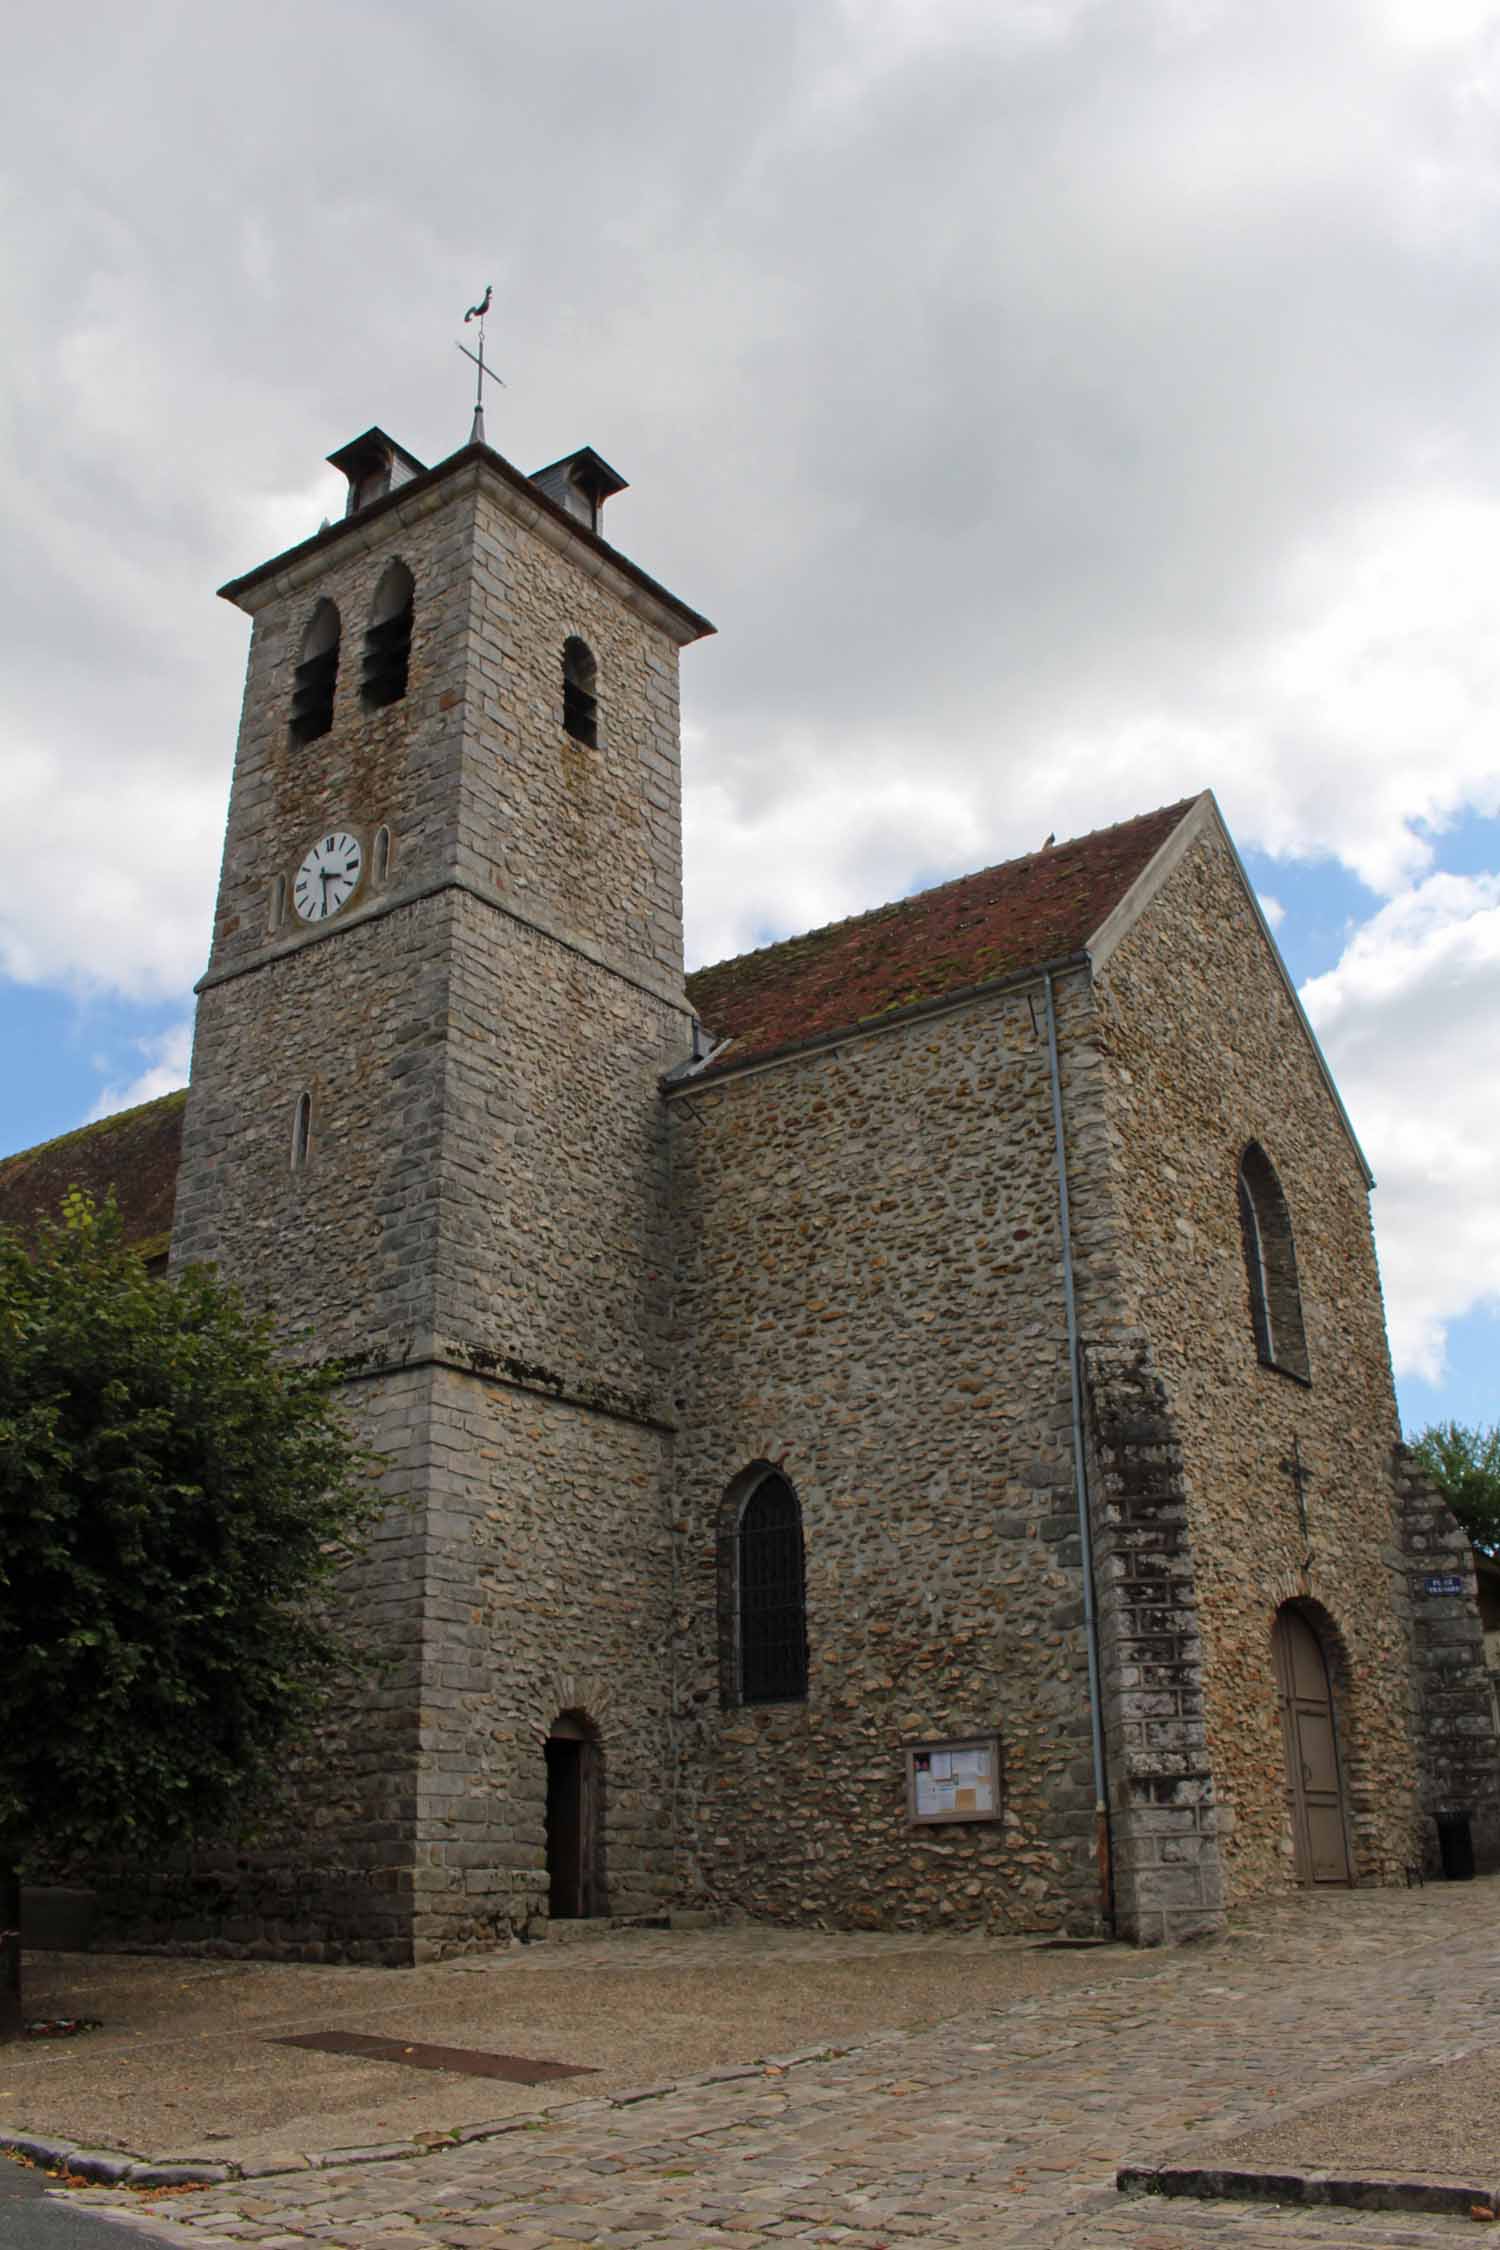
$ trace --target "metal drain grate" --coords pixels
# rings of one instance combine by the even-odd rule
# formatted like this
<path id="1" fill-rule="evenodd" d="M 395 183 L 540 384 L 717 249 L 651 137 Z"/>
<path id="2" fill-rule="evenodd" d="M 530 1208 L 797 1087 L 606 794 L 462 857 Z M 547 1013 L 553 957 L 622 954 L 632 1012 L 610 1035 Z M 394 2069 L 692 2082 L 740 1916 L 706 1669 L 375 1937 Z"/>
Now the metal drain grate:
<path id="1" fill-rule="evenodd" d="M 329 2031 L 282 2037 L 271 2043 L 398 2064 L 409 2067 L 499 2079 L 522 2084 L 535 2084 L 594 2073 L 594 2066 L 581 2066 L 353 2032 Z"/>

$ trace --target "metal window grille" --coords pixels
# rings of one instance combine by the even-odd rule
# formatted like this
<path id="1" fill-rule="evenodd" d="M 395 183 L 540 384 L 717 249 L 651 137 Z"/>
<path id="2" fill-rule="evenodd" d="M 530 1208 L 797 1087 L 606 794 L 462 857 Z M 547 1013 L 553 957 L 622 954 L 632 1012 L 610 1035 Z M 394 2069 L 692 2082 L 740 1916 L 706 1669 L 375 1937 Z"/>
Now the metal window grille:
<path id="1" fill-rule="evenodd" d="M 740 1521 L 738 1564 L 741 1695 L 744 1702 L 804 1700 L 807 1693 L 807 1643 L 801 1519 L 797 1498 L 783 1479 L 769 1476 L 748 1499 Z"/>

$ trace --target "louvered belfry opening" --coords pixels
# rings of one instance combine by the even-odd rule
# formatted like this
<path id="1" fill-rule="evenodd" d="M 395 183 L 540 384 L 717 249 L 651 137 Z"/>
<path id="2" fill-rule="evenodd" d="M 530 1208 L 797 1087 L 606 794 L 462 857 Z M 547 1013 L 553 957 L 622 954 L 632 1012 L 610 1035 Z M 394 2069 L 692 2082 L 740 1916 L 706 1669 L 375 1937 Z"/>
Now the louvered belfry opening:
<path id="1" fill-rule="evenodd" d="M 337 608 L 328 598 L 319 600 L 305 632 L 295 673 L 290 718 L 290 732 L 293 740 L 304 744 L 327 734 L 332 727 L 342 625 Z"/>
<path id="2" fill-rule="evenodd" d="M 803 1545 L 800 1506 L 791 1487 L 781 1475 L 766 1475 L 745 1502 L 738 1533 L 740 1696 L 745 1703 L 804 1700 L 807 1693 L 807 1645 Z"/>
<path id="3" fill-rule="evenodd" d="M 595 660 L 586 643 L 576 637 L 569 637 L 564 646 L 564 728 L 571 737 L 590 747 L 598 747 L 597 670 Z"/>
<path id="4" fill-rule="evenodd" d="M 394 558 L 382 574 L 376 592 L 365 637 L 361 690 L 364 707 L 372 709 L 388 706 L 401 699 L 407 690 L 414 617 L 414 582 L 409 568 Z"/>

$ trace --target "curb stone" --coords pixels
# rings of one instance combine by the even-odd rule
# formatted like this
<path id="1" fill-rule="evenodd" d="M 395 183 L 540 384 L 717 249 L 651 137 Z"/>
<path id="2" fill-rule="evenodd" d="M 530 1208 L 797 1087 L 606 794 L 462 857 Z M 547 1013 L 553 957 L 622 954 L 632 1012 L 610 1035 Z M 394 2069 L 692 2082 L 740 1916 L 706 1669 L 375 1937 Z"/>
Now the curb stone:
<path id="1" fill-rule="evenodd" d="M 1115 2185 L 1121 2193 L 1215 2200 L 1257 2201 L 1313 2206 L 1334 2204 L 1352 2208 L 1467 2217 L 1479 2210 L 1494 2216 L 1500 2209 L 1495 2189 L 1446 2178 L 1374 2174 L 1356 2175 L 1321 2169 L 1296 2170 L 1180 2164 L 1126 2165 L 1117 2170 Z"/>
<path id="2" fill-rule="evenodd" d="M 266 2162 L 146 2160 L 132 2152 L 96 2150 L 0 2126 L 0 2154 L 11 2153 L 43 2170 L 67 2172 L 98 2184 L 147 2190 L 175 2186 L 210 2186 L 438 2154 L 445 2150 L 576 2119 L 577 2111 L 619 2109 L 712 2087 L 734 2079 L 763 2077 L 768 2067 L 779 2072 L 809 2064 L 845 2060 L 864 2051 L 856 2047 L 811 2050 L 771 2063 L 766 2061 L 705 2073 L 690 2079 L 621 2090 L 618 2094 L 579 2098 L 502 2121 L 421 2134 L 399 2142 L 311 2151 Z"/>

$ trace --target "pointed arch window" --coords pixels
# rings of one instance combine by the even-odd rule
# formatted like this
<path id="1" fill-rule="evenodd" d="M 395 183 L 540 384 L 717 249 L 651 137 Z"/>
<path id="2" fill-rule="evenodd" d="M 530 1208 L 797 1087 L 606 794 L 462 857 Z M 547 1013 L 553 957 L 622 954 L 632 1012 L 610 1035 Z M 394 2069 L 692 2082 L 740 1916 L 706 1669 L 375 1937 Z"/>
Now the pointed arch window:
<path id="1" fill-rule="evenodd" d="M 597 665 L 585 641 L 571 635 L 564 644 L 564 728 L 572 738 L 590 747 L 598 747 Z"/>
<path id="2" fill-rule="evenodd" d="M 737 1639 L 739 1699 L 745 1703 L 803 1701 L 808 1695 L 808 1665 L 803 1536 L 800 1504 L 790 1483 L 778 1471 L 769 1471 L 755 1483 L 741 1505 L 736 1536 Z"/>
<path id="3" fill-rule="evenodd" d="M 289 729 L 293 742 L 307 743 L 327 734 L 332 727 L 342 625 L 336 604 L 325 597 L 318 602 L 305 630 L 295 674 Z"/>
<path id="4" fill-rule="evenodd" d="M 1306 1382 L 1311 1378 L 1289 1206 L 1275 1170 L 1260 1144 L 1248 1144 L 1239 1168 L 1238 1197 L 1253 1329 L 1259 1358 L 1265 1364 Z"/>
<path id="5" fill-rule="evenodd" d="M 403 698 L 407 689 L 414 616 L 414 580 L 405 563 L 393 558 L 387 565 L 377 585 L 365 638 L 361 692 L 364 706 L 369 709 L 385 707 Z"/>

